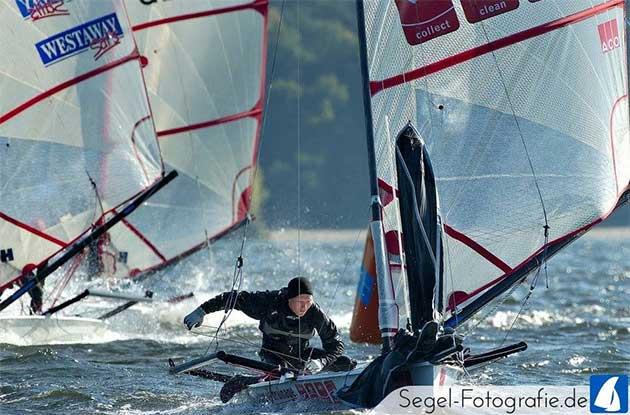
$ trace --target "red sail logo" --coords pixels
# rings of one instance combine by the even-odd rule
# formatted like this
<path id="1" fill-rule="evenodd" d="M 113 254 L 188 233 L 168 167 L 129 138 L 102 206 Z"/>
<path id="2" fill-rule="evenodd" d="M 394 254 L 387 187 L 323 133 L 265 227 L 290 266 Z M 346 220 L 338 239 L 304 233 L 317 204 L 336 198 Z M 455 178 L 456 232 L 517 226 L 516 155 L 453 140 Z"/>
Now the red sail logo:
<path id="1" fill-rule="evenodd" d="M 467 20 L 471 23 L 475 23 L 501 14 L 510 11 L 517 9 L 519 6 L 519 0 L 504 0 L 500 1 L 494 0 L 462 0 L 462 6 Z"/>
<path id="2" fill-rule="evenodd" d="M 459 29 L 459 24 L 452 0 L 394 0 L 398 9 L 403 30 L 407 41 L 411 45 L 417 45 Z"/>
<path id="3" fill-rule="evenodd" d="M 621 46 L 621 40 L 619 34 L 616 18 L 598 25 L 598 30 L 603 54 L 609 52 Z"/>
<path id="4" fill-rule="evenodd" d="M 32 7 L 29 12 L 32 20 L 34 21 L 48 17 L 57 16 L 69 15 L 70 13 L 67 9 L 63 8 L 64 4 L 64 0 L 42 0 L 38 1 L 34 1 Z"/>

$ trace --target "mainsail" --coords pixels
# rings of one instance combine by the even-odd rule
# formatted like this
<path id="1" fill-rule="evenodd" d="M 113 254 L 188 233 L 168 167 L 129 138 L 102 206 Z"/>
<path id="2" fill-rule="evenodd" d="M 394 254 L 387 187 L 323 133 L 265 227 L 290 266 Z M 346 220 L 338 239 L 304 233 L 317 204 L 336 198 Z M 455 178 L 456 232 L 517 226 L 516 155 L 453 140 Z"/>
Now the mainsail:
<path id="1" fill-rule="evenodd" d="M 140 68 L 140 59 L 122 1 L 3 0 L 0 7 L 0 52 L 4 58 L 0 64 L 0 82 L 2 93 L 0 104 L 0 211 L 0 291 L 12 285 L 24 271 L 40 264 L 77 241 L 97 223 L 159 181 L 163 175 L 163 167 Z"/>
<path id="2" fill-rule="evenodd" d="M 396 236 L 387 240 L 390 257 L 402 251 L 394 147 L 396 137 L 409 121 L 427 145 L 435 173 L 444 227 L 444 277 L 440 311 L 447 325 L 456 326 L 539 267 L 542 261 L 607 217 L 628 194 L 630 175 L 630 140 L 628 124 L 626 45 L 623 0 L 586 2 L 575 0 L 550 3 L 545 1 L 401 0 L 390 2 L 371 0 L 363 3 L 377 172 L 383 211 L 384 233 Z M 396 296 L 401 310 L 409 310 L 404 297 Z M 407 285 L 401 278 L 393 280 L 395 286 Z M 422 295 L 411 291 L 408 296 Z"/>
<path id="3" fill-rule="evenodd" d="M 119 264 L 118 268 L 131 275 L 161 267 L 195 251 L 244 223 L 249 212 L 253 175 L 257 158 L 262 116 L 266 57 L 267 1 L 231 1 L 188 0 L 184 1 L 126 2 L 143 63 L 143 70 L 163 159 L 168 169 L 177 169 L 180 174 L 176 183 L 163 191 L 124 222 L 124 226 L 111 233 L 112 244 L 120 251 L 127 252 L 125 264 Z"/>

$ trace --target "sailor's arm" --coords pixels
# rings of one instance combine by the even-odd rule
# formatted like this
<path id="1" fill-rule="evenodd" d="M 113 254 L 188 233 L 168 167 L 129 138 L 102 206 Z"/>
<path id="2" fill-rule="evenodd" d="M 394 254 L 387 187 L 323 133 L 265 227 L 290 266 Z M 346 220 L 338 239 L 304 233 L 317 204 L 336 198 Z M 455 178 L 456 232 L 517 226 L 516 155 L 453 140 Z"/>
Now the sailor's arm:
<path id="1" fill-rule="evenodd" d="M 202 324 L 205 315 L 214 312 L 224 310 L 233 304 L 233 308 L 243 312 L 250 317 L 259 320 L 263 318 L 269 306 L 273 300 L 274 294 L 268 291 L 251 293 L 246 291 L 230 291 L 218 295 L 203 303 L 183 320 L 189 330 Z"/>
<path id="2" fill-rule="evenodd" d="M 320 359 L 324 367 L 325 367 L 332 363 L 344 353 L 344 344 L 340 336 L 334 323 L 323 311 L 319 310 L 320 316 L 320 323 L 318 332 L 322 342 L 323 349 L 325 350 L 326 354 Z"/>

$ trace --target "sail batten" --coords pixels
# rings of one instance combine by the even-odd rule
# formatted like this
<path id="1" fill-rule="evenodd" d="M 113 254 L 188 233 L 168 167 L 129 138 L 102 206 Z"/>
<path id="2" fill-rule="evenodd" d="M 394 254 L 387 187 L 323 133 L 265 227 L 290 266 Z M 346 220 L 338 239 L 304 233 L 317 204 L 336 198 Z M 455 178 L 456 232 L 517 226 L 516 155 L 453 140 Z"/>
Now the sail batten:
<path id="1" fill-rule="evenodd" d="M 259 103 L 257 106 L 248 111 L 243 112 L 236 114 L 230 115 L 216 119 L 202 122 L 196 124 L 179 127 L 167 130 L 162 130 L 157 132 L 158 137 L 164 137 L 168 136 L 205 128 L 227 123 L 245 118 L 259 118 L 262 114 L 262 109 Z"/>

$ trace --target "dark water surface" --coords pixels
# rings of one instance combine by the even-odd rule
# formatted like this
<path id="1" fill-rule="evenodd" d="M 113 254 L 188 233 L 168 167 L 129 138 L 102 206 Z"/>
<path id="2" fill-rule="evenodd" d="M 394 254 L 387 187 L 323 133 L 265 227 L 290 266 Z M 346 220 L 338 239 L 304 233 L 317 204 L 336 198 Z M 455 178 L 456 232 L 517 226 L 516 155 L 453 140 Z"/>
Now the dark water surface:
<path id="1" fill-rule="evenodd" d="M 128 290 L 140 292 L 147 287 L 166 296 L 194 290 L 197 298 L 172 307 L 140 305 L 111 320 L 111 333 L 88 344 L 25 346 L 3 344 L 0 333 L 0 414 L 217 414 L 306 411 L 310 408 L 271 406 L 254 408 L 243 405 L 222 405 L 218 398 L 219 384 L 197 378 L 168 375 L 167 358 L 181 359 L 198 356 L 216 347 L 210 340 L 221 315 L 207 316 L 204 328 L 197 334 L 188 333 L 180 323 L 183 316 L 212 295 L 230 288 L 238 240 L 227 240 L 209 251 L 199 253 L 187 261 Z M 490 315 L 469 325 L 467 344 L 476 352 L 502 344 L 524 340 L 530 345 L 527 351 L 469 374 L 463 381 L 476 384 L 516 385 L 523 384 L 587 385 L 589 375 L 595 373 L 630 373 L 630 240 L 628 232 L 599 233 L 578 241 L 549 262 L 548 289 L 543 278 L 511 330 L 512 323 L 519 312 L 526 289 L 518 290 Z M 315 282 L 317 300 L 330 314 L 340 327 L 350 355 L 361 361 L 367 361 L 378 353 L 378 347 L 352 344 L 347 338 L 362 251 L 363 237 L 358 235 L 345 238 L 331 238 L 328 242 L 300 241 L 299 248 L 294 241 L 248 241 L 242 288 L 254 290 L 280 288 L 291 277 L 299 273 L 310 276 Z M 253 357 L 260 339 L 255 322 L 235 311 L 220 336 L 219 348 L 234 353 Z"/>

